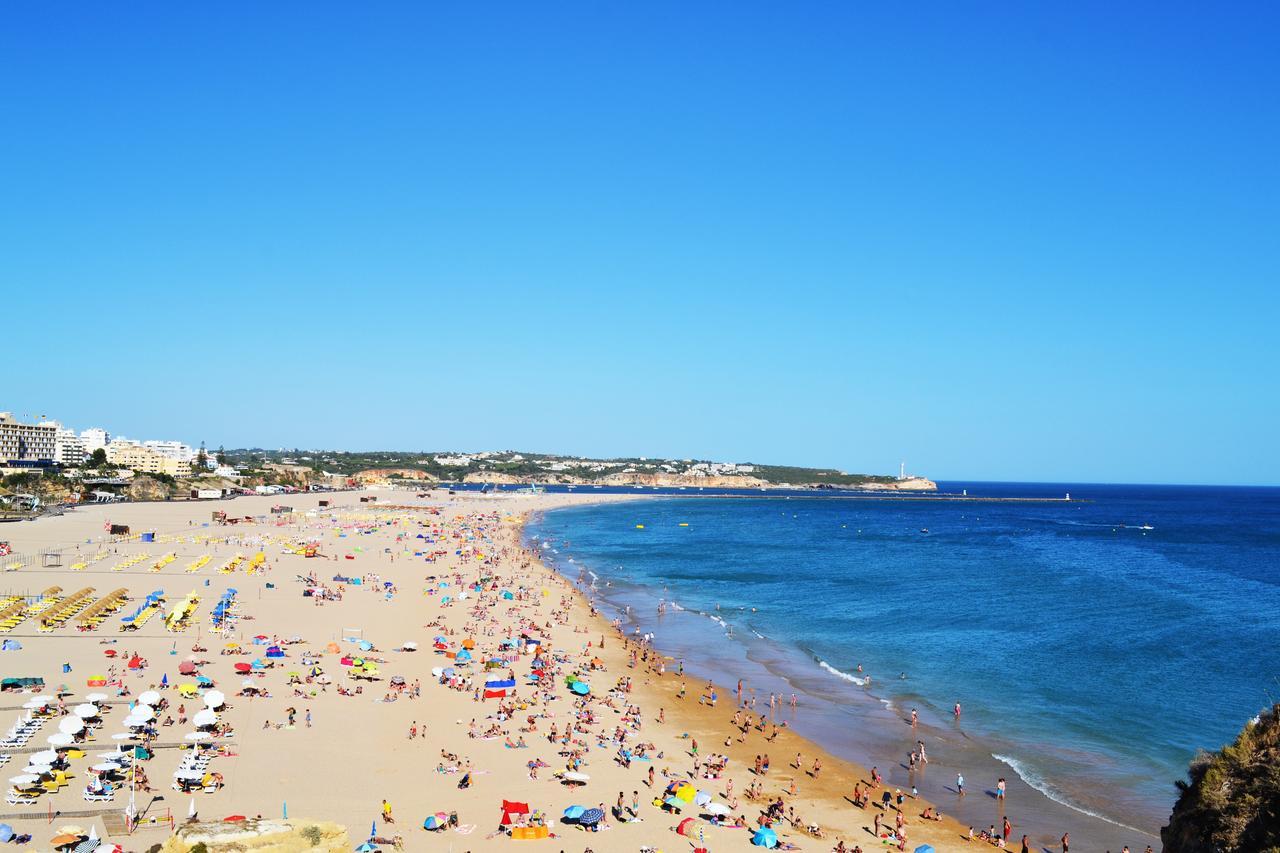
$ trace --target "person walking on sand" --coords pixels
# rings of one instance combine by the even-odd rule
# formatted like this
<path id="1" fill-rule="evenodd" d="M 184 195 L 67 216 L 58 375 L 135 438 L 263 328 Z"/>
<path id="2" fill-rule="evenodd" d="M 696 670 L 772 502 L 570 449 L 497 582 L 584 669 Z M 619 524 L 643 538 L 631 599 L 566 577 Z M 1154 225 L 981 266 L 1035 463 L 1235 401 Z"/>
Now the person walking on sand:
<path id="1" fill-rule="evenodd" d="M 392 805 L 385 799 L 383 799 L 381 807 L 382 811 L 382 817 L 385 823 L 389 824 L 394 823 L 394 819 L 392 815 Z"/>

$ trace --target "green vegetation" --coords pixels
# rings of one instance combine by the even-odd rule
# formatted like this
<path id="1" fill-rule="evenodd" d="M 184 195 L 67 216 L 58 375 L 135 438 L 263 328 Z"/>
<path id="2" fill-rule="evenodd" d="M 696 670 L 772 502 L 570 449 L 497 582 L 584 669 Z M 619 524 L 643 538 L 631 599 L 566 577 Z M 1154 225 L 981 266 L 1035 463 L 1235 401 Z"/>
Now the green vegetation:
<path id="1" fill-rule="evenodd" d="M 1161 833 L 1165 853 L 1280 853 L 1280 703 L 1246 725 L 1234 742 L 1215 753 L 1198 755 L 1191 764 L 1187 782 L 1178 782 L 1179 795 L 1168 824 Z"/>

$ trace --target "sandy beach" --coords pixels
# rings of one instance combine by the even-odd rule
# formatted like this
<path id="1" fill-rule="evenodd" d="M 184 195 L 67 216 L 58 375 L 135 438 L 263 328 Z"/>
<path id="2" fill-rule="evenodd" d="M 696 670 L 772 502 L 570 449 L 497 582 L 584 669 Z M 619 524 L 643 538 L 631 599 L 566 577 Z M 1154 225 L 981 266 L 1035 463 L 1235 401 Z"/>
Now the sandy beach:
<path id="1" fill-rule="evenodd" d="M 963 825 L 921 817 L 930 804 L 910 796 L 882 811 L 867 769 L 844 762 L 784 728 L 758 725 L 762 707 L 735 719 L 735 673 L 723 674 L 714 707 L 703 701 L 709 685 L 680 676 L 677 664 L 622 638 L 569 583 L 520 546 L 520 526 L 529 513 L 574 503 L 626 497 L 555 495 L 457 495 L 374 491 L 201 502 L 94 506 L 0 530 L 17 554 L 60 548 L 62 566 L 23 565 L 0 576 L 0 594 L 33 597 L 55 585 L 60 600 L 90 586 L 89 600 L 124 587 L 131 599 L 94 630 L 78 631 L 75 617 L 48 632 L 38 631 L 39 613 L 2 635 L 23 647 L 0 655 L 4 677 L 43 677 L 48 696 L 65 684 L 67 717 L 90 692 L 106 693 L 83 756 L 70 759 L 65 785 L 27 805 L 5 805 L 3 822 L 32 835 L 36 850 L 69 818 L 132 851 L 162 842 L 192 807 L 205 822 L 235 815 L 334 821 L 349 828 L 351 842 L 399 836 L 404 849 L 487 850 L 513 843 L 499 828 L 505 799 L 544 814 L 551 850 L 748 849 L 764 812 L 782 844 L 805 850 L 897 849 L 871 831 L 877 815 L 887 832 L 902 815 L 908 851 L 928 842 L 938 850 L 975 849 Z M 116 749 L 130 703 L 153 688 L 165 702 L 156 711 L 153 757 L 142 762 L 151 790 L 134 794 L 143 825 L 121 838 L 117 819 L 131 799 L 127 771 L 110 801 L 86 802 L 85 788 L 104 752 Z M 218 747 L 195 793 L 174 790 L 174 771 L 199 750 L 188 737 L 210 688 L 226 694 L 209 743 Z M 55 702 L 49 718 L 24 746 L 0 749 L 7 778 L 19 773 L 64 719 Z M 163 590 L 164 610 L 136 631 L 121 630 L 148 593 Z M 0 733 L 24 717 L 31 692 L 0 695 Z M 606 813 L 594 833 L 560 819 L 574 805 Z M 199 600 L 182 630 L 170 631 L 164 618 L 192 592 Z M 210 614 L 232 588 L 228 626 L 215 629 Z M 355 657 L 376 670 L 368 681 L 340 661 Z M 215 510 L 247 520 L 231 526 L 211 523 Z M 107 523 L 130 525 L 130 538 L 107 536 Z M 708 820 L 707 800 L 728 816 L 720 826 Z M 575 677 L 591 685 L 584 699 L 567 685 Z M 446 827 L 429 833 L 422 822 L 443 814 Z M 1057 838 L 1032 837 L 1031 848 L 1057 847 Z M 850 803 L 856 787 L 872 800 L 864 809 Z M 180 695 L 200 675 L 215 684 Z M 757 755 L 771 759 L 767 775 L 755 773 Z M 690 817 L 691 840 L 672 831 Z M 89 687 L 92 676 L 107 676 L 106 687 Z M 1016 828 L 1008 847 L 1018 850 L 1022 830 Z M 241 695 L 245 684 L 269 697 Z M 293 512 L 270 513 L 283 500 Z"/>

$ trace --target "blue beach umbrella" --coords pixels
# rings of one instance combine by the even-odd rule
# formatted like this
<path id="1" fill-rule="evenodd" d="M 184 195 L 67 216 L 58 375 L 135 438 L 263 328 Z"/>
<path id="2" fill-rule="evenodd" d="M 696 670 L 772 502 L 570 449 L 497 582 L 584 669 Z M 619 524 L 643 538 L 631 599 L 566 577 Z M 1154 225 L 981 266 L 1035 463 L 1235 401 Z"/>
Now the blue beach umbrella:
<path id="1" fill-rule="evenodd" d="M 760 827 L 754 834 L 751 840 L 752 845 L 772 849 L 778 847 L 778 841 L 776 833 L 773 829 L 766 827 Z"/>
<path id="2" fill-rule="evenodd" d="M 916 847 L 914 853 L 935 853 L 935 848 L 930 845 L 927 844 Z"/>
<path id="3" fill-rule="evenodd" d="M 563 815 L 563 819 L 567 821 L 578 821 L 586 811 L 585 807 L 578 805 L 572 805 L 564 810 Z"/>
<path id="4" fill-rule="evenodd" d="M 590 694 L 590 686 L 588 683 L 581 681 L 574 681 L 570 688 L 575 694 L 584 696 Z"/>
<path id="5" fill-rule="evenodd" d="M 579 823 L 585 826 L 592 826 L 598 823 L 604 819 L 604 812 L 596 807 L 583 812 L 579 818 Z"/>
<path id="6" fill-rule="evenodd" d="M 0 843 L 7 842 L 11 840 L 14 837 L 15 833 L 12 827 L 7 824 L 0 824 Z"/>

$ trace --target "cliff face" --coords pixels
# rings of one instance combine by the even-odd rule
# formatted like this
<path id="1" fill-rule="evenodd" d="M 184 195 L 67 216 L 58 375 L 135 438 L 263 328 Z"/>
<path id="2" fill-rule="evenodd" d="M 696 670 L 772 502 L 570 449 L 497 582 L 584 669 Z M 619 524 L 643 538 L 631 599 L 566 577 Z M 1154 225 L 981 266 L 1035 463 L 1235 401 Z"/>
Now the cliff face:
<path id="1" fill-rule="evenodd" d="M 357 482 L 365 483 L 380 482 L 390 478 L 422 480 L 432 480 L 431 476 L 422 471 L 405 468 L 383 468 L 381 469 L 368 469 L 357 473 L 353 475 Z"/>
<path id="2" fill-rule="evenodd" d="M 1190 765 L 1188 782 L 1178 782 L 1181 793 L 1172 811 L 1169 824 L 1160 831 L 1165 853 L 1280 853 L 1280 703 L 1248 724 L 1234 742 L 1218 752 L 1199 756 Z"/>
<path id="3" fill-rule="evenodd" d="M 863 490 L 880 491 L 937 491 L 937 486 L 935 482 L 921 477 L 911 477 L 904 480 L 899 480 L 887 483 L 870 482 L 856 487 Z"/>

